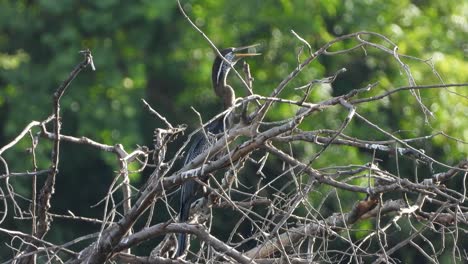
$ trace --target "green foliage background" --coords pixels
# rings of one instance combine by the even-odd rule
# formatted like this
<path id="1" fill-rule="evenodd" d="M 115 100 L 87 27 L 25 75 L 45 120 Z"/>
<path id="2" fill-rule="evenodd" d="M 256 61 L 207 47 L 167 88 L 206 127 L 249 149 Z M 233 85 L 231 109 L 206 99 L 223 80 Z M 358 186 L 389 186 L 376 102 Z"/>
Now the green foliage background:
<path id="1" fill-rule="evenodd" d="M 195 107 L 207 120 L 221 109 L 212 91 L 209 77 L 214 56 L 210 46 L 187 22 L 179 12 L 175 0 L 159 0 L 120 1 L 114 0 L 88 1 L 57 0 L 19 1 L 0 0 L 0 146 L 6 145 L 30 120 L 43 120 L 52 113 L 52 93 L 81 58 L 78 51 L 88 47 L 92 50 L 97 71 L 86 70 L 78 76 L 64 97 L 62 103 L 64 134 L 76 136 L 85 136 L 107 144 L 122 144 L 130 151 L 138 144 L 151 146 L 152 130 L 163 125 L 144 111 L 139 98 L 144 98 L 174 124 L 184 123 L 189 125 L 189 130 L 196 128 L 199 119 L 189 106 Z M 249 60 L 255 80 L 254 89 L 258 93 L 267 95 L 296 65 L 296 55 L 301 44 L 290 32 L 291 28 L 317 48 L 339 35 L 362 30 L 379 32 L 398 44 L 401 53 L 425 59 L 431 59 L 445 83 L 467 82 L 468 6 L 467 1 L 410 1 L 404 0 L 372 1 L 320 1 L 294 0 L 236 1 L 194 0 L 182 2 L 187 13 L 219 48 L 260 43 L 262 56 Z M 441 131 L 466 142 L 468 138 L 468 104 L 466 99 L 446 90 L 423 90 L 422 97 L 434 116 L 427 124 L 420 108 L 409 92 L 397 94 L 376 104 L 363 105 L 357 110 L 372 121 L 402 137 L 414 137 Z M 96 151 L 88 147 L 63 143 L 56 193 L 52 199 L 53 212 L 64 214 L 69 210 L 78 215 L 98 217 L 102 207 L 90 208 L 105 195 L 118 167 L 115 157 L 111 154 Z M 344 67 L 349 70 L 331 87 L 315 87 L 309 100 L 316 101 L 379 81 L 380 85 L 372 93 L 379 94 L 388 89 L 408 85 L 393 57 L 368 48 L 367 57 L 362 49 L 345 55 L 323 57 L 308 68 L 289 86 L 283 95 L 293 99 L 303 95 L 292 88 L 329 75 Z M 424 148 L 428 154 L 450 165 L 467 156 L 468 145 L 438 136 L 417 147 Z M 361 164 L 371 160 L 371 155 L 349 148 L 331 148 L 313 165 L 318 167 L 336 165 Z M 91 225 L 76 225 L 64 220 L 55 220 L 55 229 L 46 236 L 54 242 L 62 243 L 84 234 L 97 231 L 99 227 Z M 32 169 L 30 154 L 25 151 L 31 144 L 27 137 L 15 148 L 3 154 L 13 173 Z M 333 109 L 313 118 L 304 125 L 303 129 L 337 128 L 344 116 Z M 408 60 L 418 85 L 441 83 L 428 65 Z M 369 139 L 383 139 L 382 135 L 356 121 L 345 131 L 348 135 Z M 39 168 L 44 169 L 49 167 L 50 142 L 42 139 L 38 149 Z M 30 198 L 30 181 L 25 179 L 12 181 L 20 194 Z M 296 109 L 282 105 L 268 118 L 275 120 L 290 115 Z M 10 220 L 5 228 L 29 230 L 29 221 Z M 10 239 L 0 233 L 0 257 L 10 253 L 4 245 Z M 394 171 L 395 158 L 382 156 L 387 170 Z M 315 151 L 298 143 L 295 148 L 306 157 Z M 146 178 L 146 173 L 131 176 L 136 187 Z M 408 249 L 401 258 L 409 261 L 418 253 Z M 401 173 L 412 172 L 412 164 L 402 164 Z M 466 87 L 449 90 L 467 96 Z M 356 43 L 346 42 L 334 48 L 348 48 Z M 148 245 L 136 253 L 147 254 Z M 217 218 L 225 221 L 233 217 L 226 216 Z M 223 227 L 218 227 L 219 234 L 223 234 Z M 237 81 L 231 78 L 234 88 Z M 156 218 L 165 219 L 162 214 Z"/>

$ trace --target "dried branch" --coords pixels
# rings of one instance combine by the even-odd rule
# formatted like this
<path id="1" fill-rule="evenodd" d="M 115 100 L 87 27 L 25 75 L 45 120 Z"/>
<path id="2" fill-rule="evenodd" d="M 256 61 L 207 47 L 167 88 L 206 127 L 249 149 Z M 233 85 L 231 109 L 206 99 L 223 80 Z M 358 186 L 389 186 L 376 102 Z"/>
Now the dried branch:
<path id="1" fill-rule="evenodd" d="M 94 70 L 91 52 L 88 50 L 80 52 L 85 56 L 84 60 L 75 67 L 68 77 L 58 88 L 55 92 L 53 97 L 54 109 L 54 132 L 55 138 L 52 153 L 52 164 L 47 178 L 40 192 L 38 199 L 38 208 L 34 209 L 37 213 L 37 224 L 36 231 L 33 235 L 34 237 L 43 238 L 50 228 L 50 220 L 47 215 L 50 208 L 50 200 L 54 192 L 55 178 L 58 172 L 60 148 L 60 131 L 61 127 L 60 112 L 60 99 L 75 77 L 85 68 L 90 64 Z M 28 263 L 32 260 L 28 258 L 24 258 L 18 263 Z M 33 250 L 33 246 L 29 246 L 25 249 L 26 254 Z M 32 122 L 30 127 L 41 124 L 36 122 Z M 31 129 L 29 127 L 28 130 L 23 130 L 22 136 Z"/>

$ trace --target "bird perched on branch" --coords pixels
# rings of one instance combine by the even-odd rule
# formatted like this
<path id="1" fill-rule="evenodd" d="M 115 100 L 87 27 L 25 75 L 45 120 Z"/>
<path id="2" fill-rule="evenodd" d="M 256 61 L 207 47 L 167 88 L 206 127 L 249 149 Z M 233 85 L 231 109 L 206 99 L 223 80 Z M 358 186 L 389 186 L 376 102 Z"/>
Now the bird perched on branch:
<path id="1" fill-rule="evenodd" d="M 216 94 L 221 100 L 223 104 L 224 110 L 229 108 L 234 105 L 235 97 L 235 93 L 232 87 L 227 84 L 227 77 L 231 67 L 244 57 L 260 55 L 257 53 L 238 53 L 258 45 L 251 45 L 237 48 L 229 48 L 221 50 L 220 52 L 224 59 L 217 55 L 212 66 L 212 84 Z M 197 134 L 187 154 L 184 165 L 189 163 L 200 154 L 207 150 L 216 140 L 216 135 L 226 131 L 232 124 L 230 116 L 226 117 L 223 116 L 206 125 L 205 133 L 202 131 Z M 180 196 L 179 222 L 186 222 L 189 217 L 191 205 L 203 192 L 200 184 L 193 180 L 188 180 L 182 184 Z M 184 255 L 187 245 L 187 235 L 181 232 L 178 236 L 178 244 L 176 256 L 178 257 Z M 205 182 L 209 179 L 206 176 L 200 179 Z"/>

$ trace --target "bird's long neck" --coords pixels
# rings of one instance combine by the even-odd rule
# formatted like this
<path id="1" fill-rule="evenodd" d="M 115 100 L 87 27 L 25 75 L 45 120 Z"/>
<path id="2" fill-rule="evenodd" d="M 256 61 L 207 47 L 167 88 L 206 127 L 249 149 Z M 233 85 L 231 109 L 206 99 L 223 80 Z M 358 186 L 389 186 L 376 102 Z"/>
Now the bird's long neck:
<path id="1" fill-rule="evenodd" d="M 227 84 L 227 77 L 231 67 L 229 64 L 220 57 L 217 57 L 213 65 L 212 74 L 212 82 L 216 95 L 220 98 L 223 103 L 224 110 L 234 105 L 235 95 L 233 88 Z M 233 60 L 233 53 L 228 53 L 224 54 L 225 58 L 230 61 Z"/>
<path id="2" fill-rule="evenodd" d="M 217 95 L 220 96 L 223 102 L 223 104 L 224 110 L 229 108 L 233 106 L 234 104 L 235 99 L 235 95 L 234 91 L 232 87 L 226 84 L 224 84 L 223 87 L 217 88 L 220 90 L 220 94 Z"/>

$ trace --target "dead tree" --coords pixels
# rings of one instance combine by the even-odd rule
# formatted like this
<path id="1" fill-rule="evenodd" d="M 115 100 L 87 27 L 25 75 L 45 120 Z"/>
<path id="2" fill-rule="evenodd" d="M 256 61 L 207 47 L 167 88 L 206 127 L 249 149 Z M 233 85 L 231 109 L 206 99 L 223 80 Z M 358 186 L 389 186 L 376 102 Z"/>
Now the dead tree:
<path id="1" fill-rule="evenodd" d="M 0 190 L 2 205 L 0 223 L 0 232 L 11 236 L 12 263 L 34 263 L 38 257 L 42 261 L 73 263 L 101 263 L 115 261 L 130 263 L 178 263 L 201 262 L 282 263 L 339 262 L 343 261 L 384 263 L 394 262 L 395 254 L 407 246 L 416 248 L 427 261 L 436 263 L 443 252 L 450 252 L 453 262 L 467 261 L 466 242 L 461 237 L 466 230 L 468 214 L 465 185 L 450 187 L 446 184 L 462 176 L 464 185 L 468 169 L 468 161 L 464 159 L 452 164 L 443 163 L 414 146 L 415 142 L 439 136 L 455 141 L 443 132 L 414 138 L 401 138 L 374 123 L 359 110 L 362 105 L 373 104 L 399 93 L 410 93 L 419 105 L 422 115 L 431 115 L 418 91 L 425 89 L 439 89 L 441 93 L 447 88 L 468 85 L 464 84 L 417 85 L 405 60 L 425 61 L 399 53 L 397 45 L 383 35 L 372 32 L 359 32 L 338 37 L 314 51 L 308 42 L 293 32 L 302 47 L 300 54 L 307 56 L 267 95 L 256 94 L 248 65 L 244 65 L 243 76 L 236 71 L 249 95 L 236 100 L 233 105 L 209 121 L 201 123 L 200 127 L 226 114 L 244 111 L 245 119 L 219 135 L 208 149 L 181 168 L 177 167 L 194 132 L 188 136 L 184 145 L 172 157 L 166 154 L 176 137 L 182 137 L 186 127 L 182 125 L 174 125 L 144 101 L 143 108 L 165 123 L 165 127 L 155 128 L 153 146 L 139 147 L 129 152 L 122 144 L 106 145 L 78 135 L 66 135 L 61 132 L 60 99 L 64 91 L 79 72 L 93 63 L 90 51 L 83 52 L 85 57 L 54 94 L 54 106 L 52 114 L 45 120 L 31 122 L 8 144 L 0 148 L 0 156 L 5 172 L 0 178 L 5 183 Z M 87 218 L 74 215 L 55 215 L 50 201 L 58 171 L 60 145 L 63 141 L 88 145 L 96 150 L 114 153 L 120 167 L 103 200 L 105 210 L 100 218 Z M 348 93 L 312 103 L 308 97 L 317 84 L 331 84 L 345 69 L 337 70 L 335 75 L 305 83 L 298 89 L 301 99 L 282 98 L 282 93 L 301 71 L 323 56 L 337 56 L 360 48 L 376 50 L 394 59 L 400 66 L 409 85 L 400 88 L 382 87 L 376 83 L 354 88 Z M 36 168 L 33 172 L 11 173 L 7 161 L 2 155 L 28 135 L 32 138 L 30 153 L 34 158 L 36 146 L 44 141 L 53 141 L 53 146 L 50 168 Z M 206 187 L 208 194 L 192 204 L 191 221 L 187 223 L 177 223 L 177 212 L 166 201 L 181 184 L 191 179 Z M 101 227 L 95 232 L 58 245 L 44 239 L 44 235 L 55 226 L 50 222 L 54 218 L 67 218 L 80 222 L 98 223 Z M 384 153 L 427 166 L 435 165 L 445 169 L 441 172 L 421 175 L 397 175 L 383 169 L 375 158 L 376 153 Z M 345 166 L 317 166 L 317 159 L 332 148 L 354 148 L 371 153 L 369 162 Z M 211 233 L 211 208 L 226 208 L 240 215 L 238 223 L 231 228 L 229 239 L 222 240 Z M 47 177 L 43 186 L 34 186 L 29 208 L 21 208 L 16 199 L 20 193 L 9 184 L 19 177 L 30 177 L 34 183 L 37 177 Z M 323 114 L 332 108 L 347 113 L 336 128 L 317 127 L 307 132 L 299 126 L 314 116 Z M 176 233 L 187 233 L 200 242 L 200 247 L 190 252 L 186 258 L 173 259 Z M 345 129 L 353 122 L 357 122 L 385 138 L 379 141 L 348 136 Z M 1 224 L 8 216 L 31 220 L 32 232 L 5 229 Z M 266 116 L 282 103 L 294 107 L 295 113 L 281 120 L 267 121 Z M 129 179 L 129 173 L 138 173 L 148 166 L 153 172 L 143 186 L 136 191 Z M 257 167 L 258 184 L 241 190 L 246 163 Z M 147 241 L 165 237 L 160 244 L 145 256 L 134 255 L 130 250 Z M 164 204 L 172 217 L 161 223 L 151 223 L 156 201 Z M 310 156 L 302 156 L 287 146 L 298 142 L 312 145 L 316 151 Z M 273 175 L 265 175 L 265 167 L 271 159 L 282 162 L 282 168 Z M 329 51 L 334 44 L 353 39 L 357 44 L 348 50 Z M 450 246 L 430 241 L 425 236 L 437 234 L 443 239 L 451 238 Z M 240 236 L 239 226 L 246 223 L 252 228 L 249 237 Z M 340 208 L 335 212 L 324 210 L 323 205 L 331 201 Z M 348 208 L 341 206 L 344 197 L 354 197 L 354 205 Z M 71 250 L 70 246 L 86 240 L 88 245 L 77 251 Z M 129 171 L 128 164 L 133 162 L 140 164 L 141 170 L 135 172 Z M 391 234 L 402 236 L 398 243 L 393 243 L 386 238 Z M 365 221 L 372 223 L 372 227 L 366 230 L 355 226 Z M 136 220 L 149 223 L 143 228 L 135 229 Z M 275 188 L 275 181 L 286 182 L 283 188 Z M 310 196 L 318 193 L 319 201 L 311 202 Z M 122 193 L 120 201 L 115 199 L 118 191 Z M 209 184 L 199 180 L 209 176 Z M 272 181 L 264 182 L 261 177 L 268 177 Z M 377 89 L 379 95 L 368 95 Z M 53 132 L 47 129 L 53 123 Z M 218 49 L 209 41 L 218 54 Z M 404 233 L 401 226 L 406 226 Z"/>

